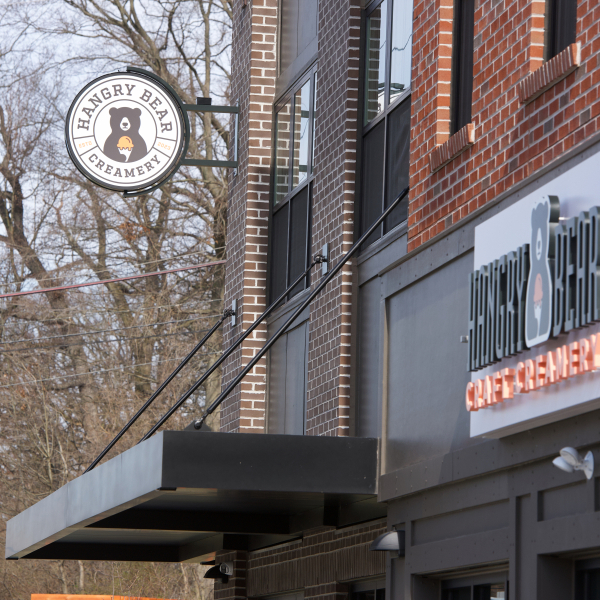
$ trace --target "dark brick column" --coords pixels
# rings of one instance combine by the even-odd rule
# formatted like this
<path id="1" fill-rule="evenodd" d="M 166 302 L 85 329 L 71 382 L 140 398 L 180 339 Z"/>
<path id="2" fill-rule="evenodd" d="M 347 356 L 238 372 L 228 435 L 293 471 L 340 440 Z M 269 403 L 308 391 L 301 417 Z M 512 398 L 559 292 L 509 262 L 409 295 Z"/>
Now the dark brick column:
<path id="1" fill-rule="evenodd" d="M 246 584 L 247 552 L 243 551 L 223 551 L 216 554 L 216 563 L 233 562 L 234 570 L 233 575 L 226 584 L 222 583 L 218 580 L 215 580 L 214 589 L 214 600 L 226 600 L 243 599 L 247 598 Z"/>

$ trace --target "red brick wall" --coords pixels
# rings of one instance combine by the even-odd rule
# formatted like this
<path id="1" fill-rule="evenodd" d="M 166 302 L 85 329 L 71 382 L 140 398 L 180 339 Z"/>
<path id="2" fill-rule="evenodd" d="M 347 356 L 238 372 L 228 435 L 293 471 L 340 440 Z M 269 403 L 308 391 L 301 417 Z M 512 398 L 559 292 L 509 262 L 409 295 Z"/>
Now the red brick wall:
<path id="1" fill-rule="evenodd" d="M 475 128 L 475 144 L 432 175 L 429 164 L 429 154 L 434 147 L 447 139 L 449 128 L 449 112 L 452 0 L 419 0 L 415 2 L 414 25 L 412 120 L 414 136 L 411 142 L 411 196 L 409 214 L 409 251 L 414 249 L 559 157 L 597 131 L 600 106 L 598 99 L 599 70 L 598 63 L 600 8 L 596 2 L 578 0 L 577 41 L 581 43 L 581 66 L 572 74 L 552 87 L 530 104 L 520 105 L 517 92 L 517 83 L 542 64 L 545 2 L 525 0 L 479 0 L 476 6 L 475 24 L 474 79 L 472 118 Z"/>
<path id="2" fill-rule="evenodd" d="M 275 89 L 276 65 L 277 0 L 254 0 L 244 7 L 242 2 L 234 2 L 232 64 L 233 78 L 231 98 L 240 102 L 239 147 L 240 167 L 237 176 L 229 174 L 230 196 L 228 214 L 227 266 L 225 288 L 225 305 L 229 307 L 234 298 L 238 304 L 238 322 L 235 327 L 227 326 L 225 332 L 226 347 L 263 312 L 266 306 L 266 264 L 268 237 L 269 193 L 271 146 L 272 107 Z M 264 432 L 265 413 L 266 363 L 263 359 L 223 404 L 221 411 L 221 431 Z M 227 384 L 266 342 L 266 327 L 262 326 L 251 335 L 240 350 L 223 367 L 223 385 Z"/>
<path id="3" fill-rule="evenodd" d="M 318 253 L 325 242 L 329 243 L 331 264 L 335 264 L 341 255 L 350 248 L 353 241 L 354 184 L 355 176 L 360 22 L 360 0 L 328 0 L 319 2 L 319 50 L 315 154 L 316 176 L 313 191 L 313 254 Z M 350 333 L 352 267 L 350 263 L 311 305 L 307 395 L 307 433 L 311 435 L 348 435 L 350 412 Z"/>

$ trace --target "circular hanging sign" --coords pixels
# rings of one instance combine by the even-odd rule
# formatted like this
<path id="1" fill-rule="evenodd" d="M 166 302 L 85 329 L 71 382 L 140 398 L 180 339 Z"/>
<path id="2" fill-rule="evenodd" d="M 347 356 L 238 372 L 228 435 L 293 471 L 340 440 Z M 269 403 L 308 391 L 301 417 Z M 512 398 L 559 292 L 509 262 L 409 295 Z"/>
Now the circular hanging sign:
<path id="1" fill-rule="evenodd" d="M 86 85 L 75 98 L 68 112 L 66 123 L 66 143 L 69 154 L 76 166 L 86 178 L 107 189 L 126 192 L 141 191 L 164 182 L 177 170 L 186 150 L 187 119 L 183 105 L 173 90 L 158 77 L 135 72 L 107 74 Z"/>

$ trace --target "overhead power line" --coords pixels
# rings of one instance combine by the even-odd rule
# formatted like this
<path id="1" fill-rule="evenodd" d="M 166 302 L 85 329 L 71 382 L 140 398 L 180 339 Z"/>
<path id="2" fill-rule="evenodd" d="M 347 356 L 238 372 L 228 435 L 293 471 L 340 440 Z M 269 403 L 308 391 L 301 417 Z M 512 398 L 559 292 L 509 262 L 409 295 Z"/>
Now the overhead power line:
<path id="1" fill-rule="evenodd" d="M 159 361 L 153 361 L 145 363 L 141 363 L 134 365 L 123 365 L 119 367 L 108 369 L 86 372 L 88 373 L 80 373 L 69 375 L 64 375 L 41 379 L 27 381 L 13 384 L 9 384 L 0 386 L 0 389 L 4 389 L 19 386 L 29 385 L 49 381 L 53 381 L 59 379 L 66 379 L 76 377 L 84 377 L 90 375 L 112 372 L 128 368 L 134 368 L 139 366 L 143 366 L 180 361 L 186 357 L 181 357 L 179 358 L 167 359 Z M 208 352 L 203 355 L 221 354 L 221 352 Z"/>
<path id="2" fill-rule="evenodd" d="M 6 294 L 1 294 L 0 298 L 7 298 L 35 294 L 54 292 L 90 286 L 94 286 L 103 284 L 114 283 L 129 280 L 148 277 L 201 268 L 225 264 L 226 260 L 220 260 L 193 266 L 173 269 L 163 271 L 159 271 L 147 274 L 141 274 L 117 278 L 64 286 L 34 290 L 10 293 Z"/>
<path id="3" fill-rule="evenodd" d="M 106 333 L 112 333 L 120 331 L 172 324 L 184 323 L 198 320 L 206 318 L 220 317 L 222 314 L 212 314 L 210 315 L 203 315 L 187 319 L 175 320 L 164 322 L 154 323 L 118 328 L 107 329 L 88 332 L 76 333 L 61 335 L 36 338 L 25 338 L 17 340 L 1 341 L 0 339 L 0 344 L 9 345 L 26 342 L 31 343 L 56 339 L 62 339 L 79 336 L 85 336 Z"/>
<path id="4" fill-rule="evenodd" d="M 44 346 L 32 346 L 23 348 L 9 349 L 0 349 L 0 354 L 10 354 L 20 352 L 36 352 L 45 349 L 52 349 L 56 350 L 76 346 L 85 346 L 113 343 L 126 343 L 130 341 L 169 337 L 177 335 L 181 336 L 187 332 L 178 331 L 177 331 L 176 332 L 152 334 L 150 335 L 125 338 L 120 338 L 109 340 L 103 340 L 81 341 L 73 343 L 48 345 Z M 204 329 L 206 330 L 192 331 L 186 333 L 191 334 L 201 334 L 210 330 Z"/>
<path id="5" fill-rule="evenodd" d="M 171 262 L 183 258 L 200 254 L 208 254 L 208 250 L 203 250 L 201 251 L 191 252 L 160 259 L 156 259 L 149 261 L 129 264 L 128 262 L 124 261 L 119 264 L 112 264 L 106 268 L 106 270 L 113 269 L 119 266 L 126 265 L 130 268 L 145 266 L 153 263 L 166 262 Z M 81 268 L 86 269 L 89 273 L 90 269 L 80 262 L 66 264 L 50 271 L 51 272 L 56 270 L 57 274 L 42 278 L 35 278 L 30 274 L 25 276 L 23 281 L 32 279 L 39 283 L 43 281 L 49 281 L 54 280 L 60 275 L 59 271 L 67 272 L 75 268 Z M 210 249 L 211 252 L 215 252 L 226 248 L 226 245 Z M 11 282 L 0 284 L 4 286 L 13 285 L 21 282 Z"/>

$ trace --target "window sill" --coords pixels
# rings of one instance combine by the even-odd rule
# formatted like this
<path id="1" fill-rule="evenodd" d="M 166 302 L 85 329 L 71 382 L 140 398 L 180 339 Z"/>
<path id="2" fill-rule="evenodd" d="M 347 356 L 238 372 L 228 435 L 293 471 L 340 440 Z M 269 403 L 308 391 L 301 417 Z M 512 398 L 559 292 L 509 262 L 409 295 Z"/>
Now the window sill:
<path id="1" fill-rule="evenodd" d="M 394 242 L 408 231 L 407 221 L 403 221 L 383 236 L 364 249 L 359 255 L 357 261 L 357 265 L 360 265 L 376 254 L 377 254 Z"/>
<path id="2" fill-rule="evenodd" d="M 294 310 L 307 298 L 311 291 L 310 287 L 295 295 L 293 298 L 292 298 L 281 305 L 268 317 L 266 321 L 268 325 L 272 325 L 276 321 L 280 319 L 289 317 Z M 305 319 L 302 313 L 296 320 L 293 325 L 293 327 L 289 327 L 288 331 L 297 325 Z"/>
<path id="3" fill-rule="evenodd" d="M 551 87 L 566 77 L 571 73 L 580 65 L 581 57 L 580 43 L 578 42 L 569 46 L 553 58 L 525 77 L 518 85 L 518 91 L 519 99 L 521 104 L 528 104 L 534 100 Z"/>
<path id="4" fill-rule="evenodd" d="M 468 123 L 445 142 L 434 149 L 430 154 L 430 168 L 432 173 L 437 171 L 447 164 L 469 147 L 473 145 L 475 141 L 475 129 L 473 123 Z"/>

